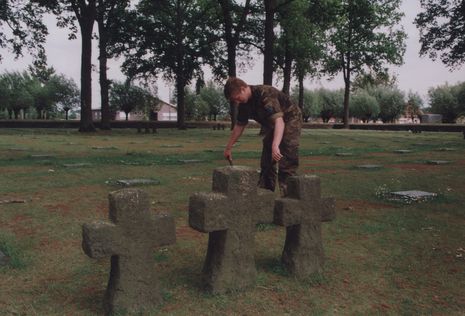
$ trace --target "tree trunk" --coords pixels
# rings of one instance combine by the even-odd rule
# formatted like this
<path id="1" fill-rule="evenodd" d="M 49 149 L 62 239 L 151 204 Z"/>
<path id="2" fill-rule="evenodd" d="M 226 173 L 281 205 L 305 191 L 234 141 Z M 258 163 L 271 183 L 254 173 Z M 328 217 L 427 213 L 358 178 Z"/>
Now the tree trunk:
<path id="1" fill-rule="evenodd" d="M 185 96 L 185 84 L 183 79 L 181 79 L 183 75 L 178 73 L 176 81 L 177 95 L 177 125 L 178 129 L 186 129 L 185 122 L 185 106 L 184 102 Z"/>
<path id="2" fill-rule="evenodd" d="M 301 74 L 300 73 L 298 78 L 299 88 L 298 101 L 298 105 L 303 111 L 304 103 L 304 86 L 303 82 L 304 80 L 304 76 Z M 308 119 L 307 120 L 308 122 Z"/>
<path id="3" fill-rule="evenodd" d="M 345 80 L 344 100 L 344 115 L 343 113 L 344 128 L 349 128 L 349 109 L 350 89 L 350 80 Z"/>
<path id="4" fill-rule="evenodd" d="M 107 46 L 108 38 L 106 29 L 103 21 L 100 18 L 98 22 L 99 36 L 99 71 L 100 94 L 101 100 L 101 129 L 106 130 L 111 130 L 110 121 L 109 92 L 109 81 L 107 75 Z"/>
<path id="5" fill-rule="evenodd" d="M 291 52 L 287 43 L 286 44 L 285 53 L 285 57 L 283 73 L 284 80 L 283 85 L 282 91 L 287 95 L 290 95 L 290 89 L 292 70 L 292 56 Z"/>
<path id="6" fill-rule="evenodd" d="M 79 21 L 81 31 L 82 41 L 81 70 L 81 115 L 79 132 L 94 132 L 95 128 L 92 119 L 92 65 L 91 61 L 92 53 L 92 34 L 96 11 L 95 6 L 95 0 L 89 2 L 89 4 L 85 6 L 85 9 L 81 7 L 81 17 Z"/>
<path id="7" fill-rule="evenodd" d="M 264 0 L 265 10 L 265 20 L 264 49 L 264 59 L 263 80 L 263 84 L 268 85 L 273 85 L 273 55 L 274 33 L 274 0 Z"/>
<path id="8" fill-rule="evenodd" d="M 66 110 L 65 113 L 65 120 L 68 120 L 68 110 Z"/>

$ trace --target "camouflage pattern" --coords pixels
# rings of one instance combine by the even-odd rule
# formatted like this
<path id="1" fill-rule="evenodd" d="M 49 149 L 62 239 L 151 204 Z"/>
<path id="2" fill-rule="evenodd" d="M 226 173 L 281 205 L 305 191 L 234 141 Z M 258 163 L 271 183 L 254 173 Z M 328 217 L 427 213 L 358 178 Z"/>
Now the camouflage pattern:
<path id="1" fill-rule="evenodd" d="M 287 192 L 286 181 L 289 176 L 296 175 L 299 162 L 298 154 L 300 137 L 302 125 L 302 114 L 300 108 L 290 100 L 288 96 L 274 87 L 268 86 L 250 86 L 252 91 L 252 96 L 246 104 L 239 105 L 237 124 L 242 125 L 246 125 L 249 119 L 253 119 L 262 125 L 265 132 L 263 140 L 263 146 L 261 158 L 261 170 L 259 183 L 259 187 L 275 191 L 276 177 L 278 178 L 281 195 L 285 196 Z M 279 162 L 279 167 L 277 171 L 277 164 L 272 157 L 272 145 L 274 133 L 274 123 L 277 117 L 282 117 L 285 123 L 285 127 L 282 140 L 280 146 L 280 150 L 283 157 Z"/>
<path id="2" fill-rule="evenodd" d="M 281 91 L 271 86 L 263 85 L 251 86 L 250 85 L 252 95 L 247 103 L 239 105 L 238 112 L 237 123 L 240 125 L 246 125 L 249 119 L 253 119 L 262 125 L 266 129 L 274 129 L 274 120 L 278 117 L 283 117 L 284 121 L 287 122 L 300 115 L 301 117 L 301 109 L 291 101 L 289 97 Z"/>

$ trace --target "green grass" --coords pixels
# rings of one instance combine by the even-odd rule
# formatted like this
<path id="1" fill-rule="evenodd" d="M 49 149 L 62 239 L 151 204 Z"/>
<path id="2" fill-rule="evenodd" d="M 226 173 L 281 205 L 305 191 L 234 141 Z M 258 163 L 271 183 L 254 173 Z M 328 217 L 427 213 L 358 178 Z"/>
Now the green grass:
<path id="1" fill-rule="evenodd" d="M 201 273 L 209 237 L 188 227 L 188 199 L 194 192 L 211 190 L 212 169 L 228 164 L 221 155 L 230 132 L 198 129 L 184 131 L 160 129 L 158 134 L 136 134 L 132 129 L 84 134 L 69 130 L 21 129 L 1 129 L 0 134 L 0 201 L 20 199 L 26 203 L 0 204 L 0 250 L 10 257 L 9 265 L 0 268 L 0 315 L 99 315 L 103 314 L 102 301 L 109 274 L 109 259 L 94 260 L 86 257 L 81 248 L 81 224 L 108 218 L 108 193 L 122 187 L 114 184 L 117 179 L 142 178 L 157 178 L 161 184 L 141 187 L 149 193 L 153 211 L 173 214 L 177 229 L 177 244 L 159 248 L 153 254 L 162 289 L 163 304 L 149 315 L 464 315 L 465 303 L 463 284 L 465 277 L 465 262 L 462 251 L 465 247 L 465 180 L 465 142 L 460 133 L 424 133 L 330 130 L 303 130 L 299 173 L 320 175 L 323 195 L 336 197 L 337 220 L 322 225 L 326 260 L 324 272 L 298 281 L 288 273 L 280 261 L 285 235 L 285 228 L 267 224 L 257 225 L 255 252 L 257 269 L 256 287 L 219 296 L 205 293 L 201 285 Z M 246 165 L 258 169 L 261 146 L 258 130 L 247 130 L 233 151 L 234 165 Z M 420 203 L 390 200 L 389 192 L 414 189 L 438 193 L 437 199 Z M 362 164 L 379 164 L 382 168 L 367 171 L 356 167 Z M 450 160 L 449 165 L 427 165 L 427 160 Z M 393 151 L 408 148 L 412 153 L 398 154 Z M 202 160 L 187 165 L 181 160 Z M 350 152 L 352 156 L 335 156 L 341 152 Z M 40 154 L 51 155 L 45 158 L 31 157 Z M 72 167 L 64 166 L 79 163 L 88 165 Z"/>

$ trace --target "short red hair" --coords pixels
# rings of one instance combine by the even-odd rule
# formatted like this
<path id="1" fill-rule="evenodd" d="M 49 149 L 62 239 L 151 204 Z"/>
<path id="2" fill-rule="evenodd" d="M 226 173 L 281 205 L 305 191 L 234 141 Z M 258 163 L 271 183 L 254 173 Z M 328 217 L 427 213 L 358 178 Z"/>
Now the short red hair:
<path id="1" fill-rule="evenodd" d="M 229 100 L 233 95 L 239 92 L 240 92 L 241 88 L 244 88 L 248 86 L 247 83 L 240 79 L 236 77 L 229 77 L 226 82 L 224 86 L 224 93 L 225 97 Z"/>

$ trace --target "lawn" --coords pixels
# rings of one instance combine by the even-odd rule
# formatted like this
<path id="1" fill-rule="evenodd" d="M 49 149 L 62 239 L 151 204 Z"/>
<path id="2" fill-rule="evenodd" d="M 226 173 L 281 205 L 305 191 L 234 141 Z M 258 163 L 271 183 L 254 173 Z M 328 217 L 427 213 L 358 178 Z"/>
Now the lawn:
<path id="1" fill-rule="evenodd" d="M 159 184 L 140 187 L 150 194 L 153 212 L 173 214 L 176 222 L 176 244 L 158 249 L 154 254 L 163 291 L 164 302 L 152 315 L 393 315 L 465 315 L 465 141 L 460 133 L 424 133 L 336 130 L 303 130 L 300 174 L 315 174 L 321 177 L 323 196 L 333 196 L 336 200 L 337 220 L 323 224 L 323 241 L 327 258 L 324 272 L 304 281 L 297 280 L 288 274 L 280 263 L 285 232 L 284 228 L 270 225 L 259 226 L 256 236 L 256 263 L 258 274 L 255 288 L 216 296 L 205 293 L 201 287 L 201 272 L 209 235 L 192 230 L 187 223 L 189 197 L 195 192 L 211 190 L 212 169 L 227 165 L 221 154 L 230 132 L 198 129 L 184 131 L 160 129 L 157 134 L 138 134 L 133 130 L 118 130 L 85 135 L 71 130 L 1 129 L 0 137 L 0 250 L 10 257 L 8 264 L 0 268 L 0 315 L 99 315 L 103 313 L 102 300 L 109 276 L 110 258 L 93 260 L 82 252 L 81 224 L 108 218 L 108 193 L 122 188 L 115 182 L 120 179 L 151 178 L 158 180 Z M 248 129 L 233 150 L 235 164 L 259 168 L 261 140 L 256 129 Z M 391 200 L 390 191 L 418 190 L 436 193 L 437 197 L 428 201 Z M 369 164 L 380 165 L 374 169 L 364 169 L 357 166 Z M 448 161 L 448 164 L 433 164 L 432 161 Z M 401 154 L 396 150 L 409 150 Z"/>

